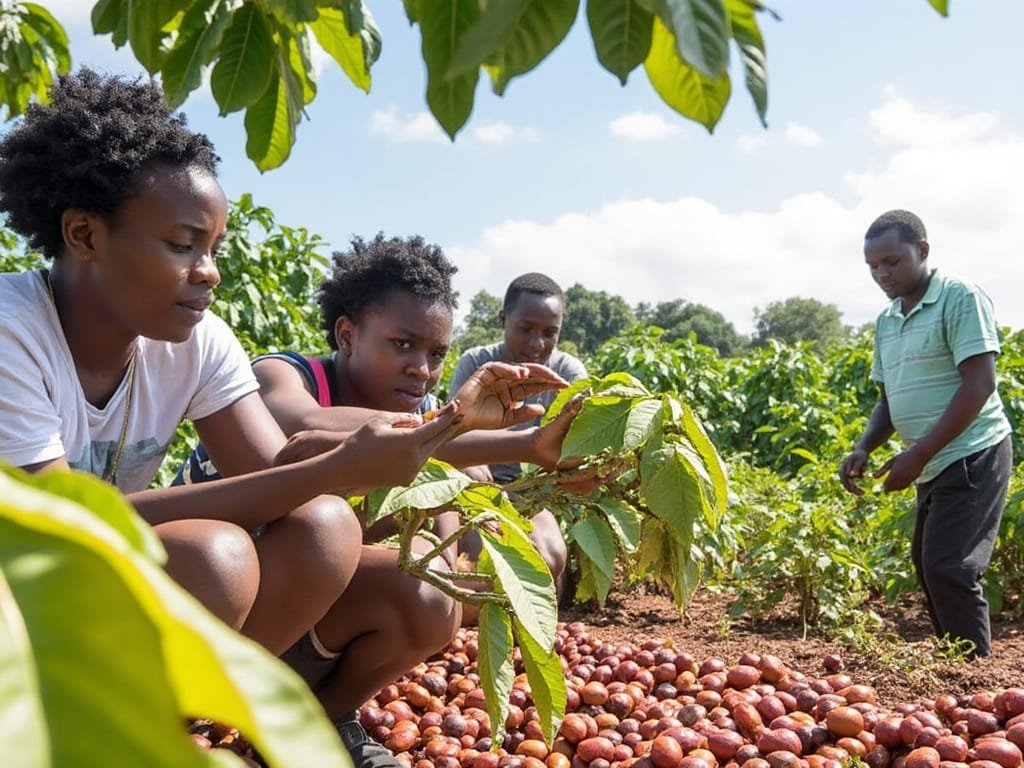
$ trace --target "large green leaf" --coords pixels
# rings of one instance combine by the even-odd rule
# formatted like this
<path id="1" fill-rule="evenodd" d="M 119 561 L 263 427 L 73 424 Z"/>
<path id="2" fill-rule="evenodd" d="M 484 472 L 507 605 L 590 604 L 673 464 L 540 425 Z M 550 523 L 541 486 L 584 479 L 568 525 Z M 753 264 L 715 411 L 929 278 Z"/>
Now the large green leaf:
<path id="1" fill-rule="evenodd" d="M 646 59 L 651 45 L 653 14 L 644 8 L 635 0 L 587 0 L 587 18 L 597 57 L 602 66 L 618 78 L 622 85 L 626 84 L 629 74 Z"/>
<path id="2" fill-rule="evenodd" d="M 645 70 L 654 89 L 667 104 L 681 114 L 704 125 L 711 133 L 719 120 L 731 93 L 731 85 L 727 72 L 715 77 L 708 77 L 683 61 L 679 56 L 671 33 L 660 20 L 655 18 L 651 50 L 645 62 Z"/>
<path id="3" fill-rule="evenodd" d="M 698 515 L 703 515 L 703 497 L 700 487 L 700 482 L 691 463 L 681 452 L 681 445 L 668 444 L 660 448 L 644 451 L 641 462 L 641 490 L 650 512 L 668 524 L 668 529 L 678 537 L 692 536 L 693 525 Z"/>
<path id="4" fill-rule="evenodd" d="M 25 12 L 22 18 L 23 24 L 36 32 L 43 47 L 42 53 L 48 57 L 52 56 L 55 60 L 56 68 L 59 73 L 64 74 L 70 71 L 71 61 L 68 38 L 64 29 L 54 16 L 45 8 L 36 3 L 22 1 L 21 5 Z"/>
<path id="5" fill-rule="evenodd" d="M 246 154 L 257 166 L 259 170 L 264 171 L 279 167 L 289 156 L 294 140 L 294 130 L 300 116 L 300 110 L 295 107 L 294 100 L 289 97 L 288 88 L 283 77 L 272 75 L 266 91 L 260 100 L 246 110 L 244 122 L 247 136 Z"/>
<path id="6" fill-rule="evenodd" d="M 549 650 L 553 647 L 557 621 L 557 607 L 554 583 L 548 566 L 525 533 L 515 526 L 504 523 L 497 534 L 486 528 L 480 529 L 482 545 L 492 560 L 499 588 L 507 596 L 518 619 L 538 645 Z"/>
<path id="7" fill-rule="evenodd" d="M 5 734 L 4 759 L 9 765 L 48 768 L 52 765 L 49 736 L 36 674 L 36 666 L 25 624 L 3 572 L 0 567 L 0 734 Z"/>
<path id="8" fill-rule="evenodd" d="M 89 474 L 77 472 L 50 472 L 31 474 L 10 466 L 0 465 L 0 472 L 9 476 L 18 482 L 75 502 L 93 511 L 93 515 L 114 528 L 127 544 L 140 554 L 157 563 L 165 563 L 166 556 L 163 546 L 152 527 L 142 520 L 121 494 L 112 486 Z M 58 509 L 50 514 L 60 514 Z M 73 522 L 73 518 L 68 520 L 69 525 Z"/>
<path id="9" fill-rule="evenodd" d="M 682 60 L 709 78 L 716 78 L 726 72 L 729 58 L 729 18 L 723 0 L 640 0 L 655 12 L 674 38 L 674 46 Z"/>
<path id="10" fill-rule="evenodd" d="M 160 70 L 166 55 L 165 41 L 172 30 L 168 23 L 189 6 L 189 0 L 130 0 L 128 4 L 128 36 L 134 56 L 147 70 L 150 74 L 155 74 Z"/>
<path id="11" fill-rule="evenodd" d="M 589 561 L 588 565 L 600 573 L 593 574 L 597 601 L 603 606 L 614 578 L 616 557 L 615 538 L 606 520 L 587 510 L 569 530 L 570 537 L 580 548 Z M 581 560 L 580 565 L 585 565 Z"/>
<path id="12" fill-rule="evenodd" d="M 754 102 L 755 108 L 763 126 L 767 127 L 766 117 L 768 102 L 768 85 L 767 62 L 764 42 L 755 15 L 755 9 L 748 0 L 726 0 L 733 37 L 736 41 L 741 54 L 747 88 Z"/>
<path id="13" fill-rule="evenodd" d="M 507 0 L 499 3 L 489 3 L 462 38 L 452 58 L 448 74 L 457 75 L 487 62 L 495 93 L 502 94 L 511 79 L 532 69 L 565 37 L 576 16 L 580 0 Z"/>
<path id="14" fill-rule="evenodd" d="M 699 584 L 700 574 L 700 569 L 698 564 L 691 555 L 691 545 L 685 542 L 676 542 L 670 549 L 668 564 L 667 580 L 671 586 L 672 597 L 677 607 L 681 609 L 688 605 Z"/>
<path id="15" fill-rule="evenodd" d="M 318 42 L 343 70 L 353 84 L 365 92 L 369 92 L 371 84 L 370 63 L 367 59 L 362 34 L 350 32 L 345 16 L 341 10 L 328 7 L 320 7 L 318 18 L 309 25 Z"/>
<path id="16" fill-rule="evenodd" d="M 553 741 L 565 712 L 566 704 L 566 696 L 565 675 L 561 665 L 560 657 L 550 648 L 536 642 L 517 617 L 513 622 L 515 636 L 518 641 L 524 665 L 531 688 L 531 693 L 545 741 L 550 745 Z"/>
<path id="17" fill-rule="evenodd" d="M 452 0 L 452 2 L 434 4 L 429 7 L 429 11 L 420 15 L 421 42 L 422 55 L 427 68 L 427 102 L 434 116 L 452 140 L 467 121 L 473 108 L 474 96 L 479 77 L 479 67 L 471 67 L 459 73 L 448 75 L 454 54 L 463 39 L 480 14 L 478 0 Z"/>
<path id="18" fill-rule="evenodd" d="M 633 401 L 623 432 L 623 450 L 631 451 L 643 446 L 654 433 L 662 428 L 663 408 L 661 399 L 650 398 Z"/>
<path id="19" fill-rule="evenodd" d="M 316 20 L 318 0 L 262 0 L 271 12 L 282 21 L 290 25 L 296 25 Z"/>
<path id="20" fill-rule="evenodd" d="M 604 515 L 615 537 L 619 547 L 628 552 L 633 552 L 639 544 L 641 527 L 642 514 L 623 500 L 612 497 L 604 497 L 597 502 L 597 506 Z"/>
<path id="21" fill-rule="evenodd" d="M 485 603 L 480 610 L 478 622 L 479 630 L 479 646 L 477 660 L 480 683 L 486 695 L 486 705 L 492 728 L 492 737 L 495 743 L 501 743 L 504 736 L 504 724 L 508 716 L 509 700 L 515 674 L 514 663 L 512 657 L 513 642 L 511 618 L 501 607 L 493 603 Z"/>
<path id="22" fill-rule="evenodd" d="M 598 379 L 591 377 L 577 380 L 558 392 L 554 399 L 541 418 L 541 426 L 553 421 L 573 397 L 580 393 L 591 389 Z"/>
<path id="23" fill-rule="evenodd" d="M 404 509 L 431 510 L 449 505 L 456 497 L 472 483 L 469 477 L 441 461 L 431 460 L 421 469 L 410 485 L 391 489 L 385 496 L 379 506 L 371 510 L 367 517 L 367 524 L 371 525 Z"/>
<path id="24" fill-rule="evenodd" d="M 700 460 L 699 464 L 705 471 L 709 480 L 713 497 L 711 501 L 713 517 L 710 521 L 712 525 L 716 525 L 718 521 L 725 512 L 728 496 L 728 487 L 724 463 L 690 406 L 683 404 L 683 411 L 682 422 L 686 436 L 694 448 Z"/>
<path id="25" fill-rule="evenodd" d="M 237 726 L 257 747 L 272 766 L 343 765 L 350 763 L 333 729 L 305 684 L 286 666 L 215 619 L 197 601 L 177 586 L 157 564 L 131 547 L 115 529 L 79 505 L 0 475 L 0 568 L 8 580 L 31 639 L 55 765 L 76 765 L 83 755 L 102 755 L 106 766 L 206 766 L 223 763 L 219 757 L 197 751 L 182 729 L 184 716 L 205 717 Z"/>
<path id="26" fill-rule="evenodd" d="M 265 92 L 273 71 L 274 55 L 274 41 L 270 24 L 262 8 L 257 3 L 248 3 L 235 13 L 221 40 L 218 58 L 211 75 L 211 89 L 222 116 L 254 104 Z"/>
<path id="27" fill-rule="evenodd" d="M 130 0 L 99 0 L 93 7 L 91 14 L 91 20 L 95 34 L 111 34 L 113 43 L 118 49 L 127 42 L 128 36 L 129 4 Z"/>
<path id="28" fill-rule="evenodd" d="M 574 419 L 563 442 L 561 455 L 562 459 L 573 457 L 586 457 L 596 454 L 605 449 L 617 452 L 623 448 L 625 432 L 633 405 L 633 400 L 624 398 L 600 396 L 595 396 L 587 399 Z"/>
<path id="29" fill-rule="evenodd" d="M 180 106 L 187 98 L 189 94 L 201 84 L 203 67 L 214 57 L 226 27 L 235 9 L 241 4 L 242 0 L 200 0 L 191 5 L 184 17 L 179 28 L 179 34 L 171 50 L 166 57 L 162 70 L 162 84 L 170 106 Z"/>

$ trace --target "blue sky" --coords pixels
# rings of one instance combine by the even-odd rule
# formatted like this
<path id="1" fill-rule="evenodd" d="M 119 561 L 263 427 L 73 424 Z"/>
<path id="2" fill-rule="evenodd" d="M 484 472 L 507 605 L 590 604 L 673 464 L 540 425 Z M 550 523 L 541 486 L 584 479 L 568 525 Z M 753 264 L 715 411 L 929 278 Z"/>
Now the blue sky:
<path id="1" fill-rule="evenodd" d="M 631 303 L 686 299 L 723 311 L 742 333 L 752 330 L 754 308 L 795 295 L 835 303 L 852 326 L 871 320 L 885 300 L 863 266 L 862 233 L 876 215 L 895 206 L 917 211 L 929 227 L 933 265 L 979 282 L 992 295 L 1001 324 L 1024 328 L 1024 280 L 1017 259 L 1017 224 L 1024 210 L 1024 106 L 1020 97 L 1019 30 L 1024 27 L 1024 4 L 1019 0 L 951 0 L 951 17 L 942 19 L 925 0 L 860 0 L 856 3 L 774 0 L 782 21 L 760 16 L 769 60 L 769 128 L 762 129 L 739 76 L 733 76 L 733 96 L 714 135 L 674 114 L 654 93 L 641 68 L 624 88 L 596 62 L 582 10 L 567 40 L 534 71 L 512 82 L 501 99 L 481 77 L 473 116 L 452 144 L 426 111 L 418 28 L 408 26 L 397 0 L 370 1 L 385 41 L 368 96 L 349 84 L 333 62 L 324 59 L 319 89 L 286 166 L 261 175 L 245 157 L 241 115 L 220 118 L 206 87 L 183 105 L 193 128 L 211 135 L 222 158 L 221 181 L 230 198 L 249 191 L 289 226 L 304 226 L 341 248 L 353 234 L 419 234 L 443 247 L 460 269 L 456 279 L 464 310 L 481 287 L 499 295 L 512 277 L 526 271 L 545 271 L 566 287 L 575 282 L 621 295 Z M 41 0 L 70 31 L 74 62 L 112 71 L 140 71 L 126 51 L 115 51 L 108 37 L 93 37 L 87 16 L 93 0 Z"/>

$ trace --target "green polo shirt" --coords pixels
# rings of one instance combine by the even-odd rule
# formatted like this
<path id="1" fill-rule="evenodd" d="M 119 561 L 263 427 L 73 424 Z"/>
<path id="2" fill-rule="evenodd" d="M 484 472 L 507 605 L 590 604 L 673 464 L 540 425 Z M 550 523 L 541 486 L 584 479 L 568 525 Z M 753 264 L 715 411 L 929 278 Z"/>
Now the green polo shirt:
<path id="1" fill-rule="evenodd" d="M 906 446 L 911 446 L 928 434 L 945 410 L 962 381 L 957 366 L 970 357 L 1000 350 L 991 300 L 981 288 L 933 270 L 925 296 L 906 316 L 902 312 L 901 299 L 897 298 L 877 318 L 872 379 L 884 385 L 893 426 Z M 934 456 L 924 468 L 916 483 L 926 483 L 955 461 L 1001 442 L 1012 431 L 997 391 L 993 391 L 973 423 Z"/>

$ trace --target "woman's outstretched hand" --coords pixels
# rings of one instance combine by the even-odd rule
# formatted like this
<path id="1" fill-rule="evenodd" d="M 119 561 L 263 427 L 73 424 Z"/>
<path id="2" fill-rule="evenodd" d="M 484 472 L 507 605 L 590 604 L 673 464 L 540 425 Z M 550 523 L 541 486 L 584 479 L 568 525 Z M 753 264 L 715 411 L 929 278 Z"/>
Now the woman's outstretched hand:
<path id="1" fill-rule="evenodd" d="M 287 464 L 326 454 L 339 481 L 338 491 L 408 484 L 437 447 L 455 434 L 463 417 L 457 403 L 453 402 L 443 407 L 428 422 L 415 414 L 383 413 L 373 417 L 357 430 L 347 433 L 318 430 L 305 430 L 293 434 L 275 457 L 275 465 Z"/>
<path id="2" fill-rule="evenodd" d="M 563 389 L 568 383 L 561 376 L 545 366 L 533 363 L 515 365 L 497 362 L 489 362 L 477 369 L 453 396 L 453 400 L 458 402 L 463 419 L 459 426 L 460 432 L 475 429 L 499 429 L 530 421 L 542 415 L 545 408 L 539 404 L 524 404 L 525 398 L 545 391 Z"/>

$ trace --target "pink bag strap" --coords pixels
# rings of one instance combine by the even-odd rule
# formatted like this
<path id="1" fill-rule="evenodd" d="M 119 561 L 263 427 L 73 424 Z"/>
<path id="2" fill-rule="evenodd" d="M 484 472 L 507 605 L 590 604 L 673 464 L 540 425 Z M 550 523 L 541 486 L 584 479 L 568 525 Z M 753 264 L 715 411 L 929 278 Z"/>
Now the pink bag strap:
<path id="1" fill-rule="evenodd" d="M 332 407 L 331 394 L 331 390 L 327 376 L 326 368 L 320 358 L 306 357 L 312 371 L 317 388 L 317 394 L 318 404 L 322 407 Z"/>

